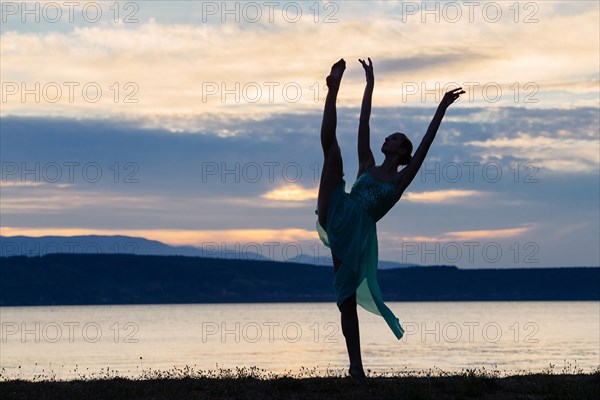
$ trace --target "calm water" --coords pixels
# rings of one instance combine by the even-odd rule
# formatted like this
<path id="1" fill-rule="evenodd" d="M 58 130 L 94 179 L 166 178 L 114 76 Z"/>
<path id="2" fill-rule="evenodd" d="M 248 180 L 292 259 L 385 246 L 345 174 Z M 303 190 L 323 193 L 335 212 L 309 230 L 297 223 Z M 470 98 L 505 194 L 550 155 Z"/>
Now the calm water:
<path id="1" fill-rule="evenodd" d="M 337 309 L 334 303 L 296 303 L 292 304 L 255 304 L 11 307 L 0 307 L 2 330 L 0 361 L 3 376 L 30 379 L 37 375 L 68 379 L 83 373 L 96 373 L 108 367 L 122 375 L 137 377 L 143 369 L 164 370 L 188 365 L 198 369 L 232 368 L 253 365 L 273 372 L 298 371 L 302 366 L 323 371 L 327 368 L 346 368 L 347 357 Z M 588 372 L 600 365 L 600 302 L 401 302 L 388 304 L 398 317 L 406 331 L 405 337 L 398 342 L 381 318 L 359 308 L 362 350 L 365 367 L 375 371 L 439 369 L 446 371 L 459 371 L 464 368 L 482 367 L 504 371 L 541 371 L 553 363 L 560 372 L 567 363 L 575 364 Z"/>

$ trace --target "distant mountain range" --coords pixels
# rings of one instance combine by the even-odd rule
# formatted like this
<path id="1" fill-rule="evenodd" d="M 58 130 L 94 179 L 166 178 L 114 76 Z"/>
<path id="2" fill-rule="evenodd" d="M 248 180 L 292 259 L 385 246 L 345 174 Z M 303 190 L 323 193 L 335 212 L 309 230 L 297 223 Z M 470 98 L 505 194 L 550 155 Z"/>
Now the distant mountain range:
<path id="1" fill-rule="evenodd" d="M 92 236 L 65 237 L 57 236 L 33 237 L 22 236 L 6 237 L 0 236 L 0 306 L 42 305 L 199 303 L 334 301 L 332 264 L 325 259 L 318 263 L 314 257 L 302 256 L 289 262 L 273 261 L 259 254 L 227 252 L 223 258 L 211 250 L 190 246 L 170 246 L 160 242 L 142 238 L 123 236 Z M 417 266 L 380 260 L 378 275 L 382 292 L 386 301 L 435 301 L 554 300 L 600 300 L 600 267 L 530 268 L 496 269 L 459 269 L 454 266 Z"/>
<path id="2" fill-rule="evenodd" d="M 44 236 L 40 237 L 18 236 L 0 236 L 0 257 L 19 256 L 43 256 L 49 254 L 128 254 L 143 255 L 204 257 L 237 260 L 272 260 L 258 253 L 246 251 L 242 253 L 233 251 L 221 252 L 208 248 L 189 246 L 173 246 L 157 241 L 143 238 L 117 235 L 112 236 L 90 235 L 68 237 L 62 236 Z M 332 266 L 332 262 L 324 257 L 314 257 L 306 254 L 302 254 L 288 262 L 326 266 Z M 415 264 L 401 263 L 390 261 L 379 261 L 379 269 L 403 268 L 416 266 Z"/>

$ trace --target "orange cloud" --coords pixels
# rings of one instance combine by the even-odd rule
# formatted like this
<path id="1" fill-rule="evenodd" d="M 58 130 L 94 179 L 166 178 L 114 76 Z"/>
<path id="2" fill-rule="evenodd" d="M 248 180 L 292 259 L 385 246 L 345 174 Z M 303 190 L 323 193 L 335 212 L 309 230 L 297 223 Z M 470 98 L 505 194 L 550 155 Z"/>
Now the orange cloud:
<path id="1" fill-rule="evenodd" d="M 260 197 L 271 200 L 286 201 L 297 201 L 312 200 L 317 199 L 318 189 L 306 189 L 301 186 L 297 184 L 289 184 L 276 189 L 275 189 L 264 194 Z"/>
<path id="2" fill-rule="evenodd" d="M 307 241 L 318 239 L 316 231 L 310 231 L 303 229 L 292 228 L 286 229 L 241 229 L 219 230 L 197 230 L 157 229 L 149 230 L 121 229 L 61 228 L 0 227 L 0 234 L 4 236 L 15 236 L 20 235 L 36 237 L 45 236 L 112 235 L 123 235 L 135 237 L 141 237 L 152 240 L 156 240 L 171 245 L 186 245 L 201 246 L 208 243 L 228 244 L 245 243 L 284 243 Z"/>
<path id="3" fill-rule="evenodd" d="M 442 203 L 457 202 L 468 198 L 478 196 L 483 196 L 484 192 L 473 190 L 451 189 L 447 190 L 443 190 L 424 192 L 419 193 L 409 192 L 402 197 L 408 201 L 419 203 Z"/>

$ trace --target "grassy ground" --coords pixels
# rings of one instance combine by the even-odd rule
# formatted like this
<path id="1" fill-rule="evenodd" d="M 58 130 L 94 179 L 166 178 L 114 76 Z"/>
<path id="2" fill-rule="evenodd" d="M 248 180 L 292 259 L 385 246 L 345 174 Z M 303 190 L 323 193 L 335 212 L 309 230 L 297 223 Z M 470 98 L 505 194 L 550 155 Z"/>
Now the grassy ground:
<path id="1" fill-rule="evenodd" d="M 150 371 L 141 379 L 128 379 L 120 377 L 82 379 L 70 381 L 40 381 L 6 380 L 0 381 L 0 398 L 5 399 L 213 399 L 341 399 L 345 400 L 358 399 L 506 399 L 558 399 L 598 400 L 600 392 L 600 369 L 587 374 L 576 372 L 564 374 L 558 374 L 551 370 L 542 373 L 501 376 L 498 371 L 468 370 L 454 374 L 424 372 L 405 374 L 370 375 L 370 388 L 366 389 L 350 378 L 344 377 L 342 371 L 330 372 L 325 376 L 317 376 L 316 372 L 307 370 L 299 374 L 274 375 L 254 368 L 242 368 L 237 370 L 197 371 L 176 369 L 164 372 Z"/>

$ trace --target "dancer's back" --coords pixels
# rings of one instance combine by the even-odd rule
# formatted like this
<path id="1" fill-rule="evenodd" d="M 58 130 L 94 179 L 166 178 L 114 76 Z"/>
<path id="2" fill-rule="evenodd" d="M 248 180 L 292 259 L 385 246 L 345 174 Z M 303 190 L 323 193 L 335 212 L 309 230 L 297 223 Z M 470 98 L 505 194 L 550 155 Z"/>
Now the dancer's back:
<path id="1" fill-rule="evenodd" d="M 370 172 L 367 170 L 360 175 L 353 185 L 350 193 L 350 197 L 361 205 L 370 216 L 376 221 L 380 220 L 394 205 L 397 201 L 396 188 L 392 182 L 385 182 L 375 179 Z"/>

